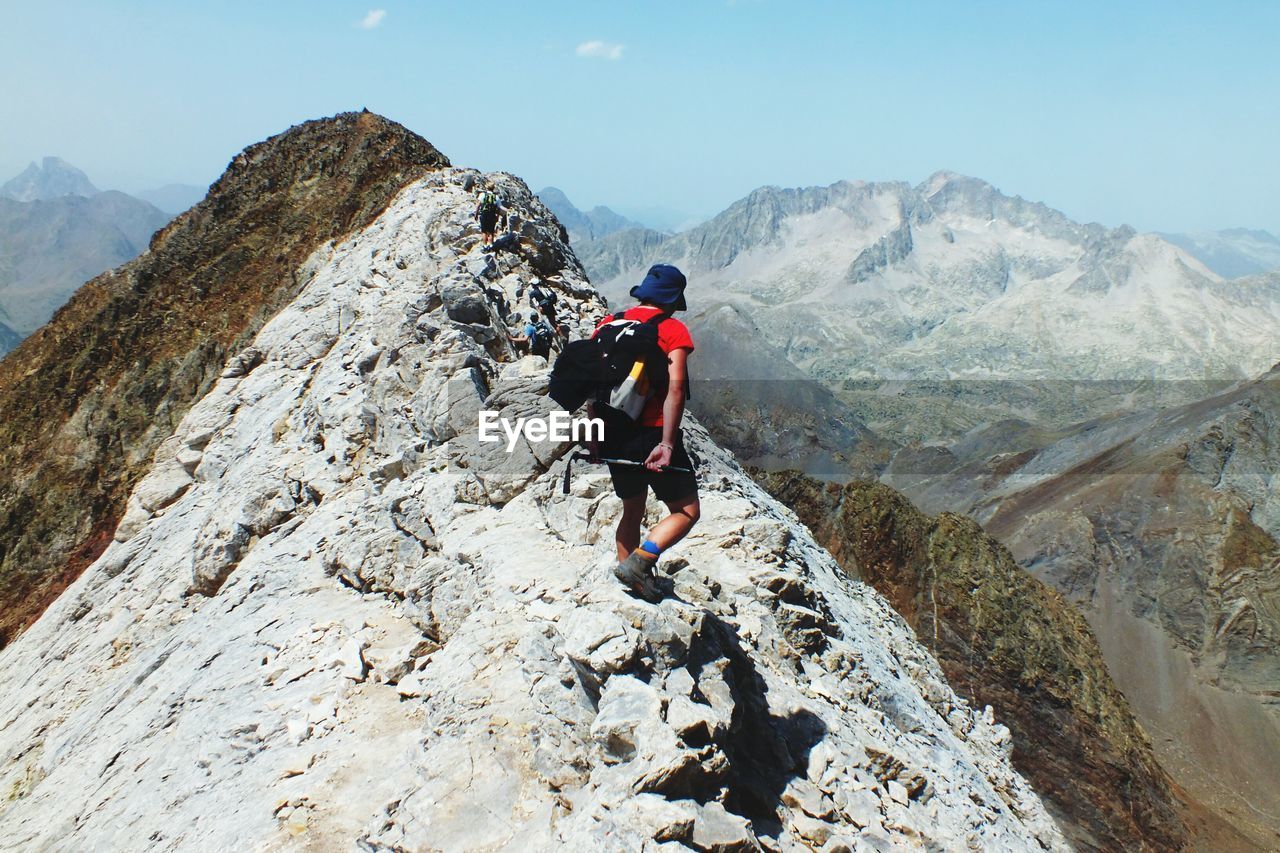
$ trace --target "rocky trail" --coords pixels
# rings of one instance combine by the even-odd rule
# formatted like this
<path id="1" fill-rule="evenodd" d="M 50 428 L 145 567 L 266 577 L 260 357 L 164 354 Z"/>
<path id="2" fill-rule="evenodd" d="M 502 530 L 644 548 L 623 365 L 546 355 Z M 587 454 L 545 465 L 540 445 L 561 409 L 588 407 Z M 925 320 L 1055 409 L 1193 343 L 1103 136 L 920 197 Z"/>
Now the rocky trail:
<path id="1" fill-rule="evenodd" d="M 447 167 L 407 185 L 368 227 L 318 249 L 298 271 L 299 293 L 243 347 L 158 449 L 107 549 L 0 658 L 0 845 L 7 849 L 455 849 L 730 850 L 1067 849 L 1059 830 L 1010 760 L 1010 730 L 958 698 L 906 624 L 875 591 L 853 579 L 695 423 L 688 428 L 703 487 L 703 521 L 664 562 L 669 595 L 657 605 L 630 598 L 609 575 L 616 501 L 604 471 L 576 468 L 570 494 L 560 493 L 567 445 L 521 443 L 513 452 L 476 440 L 477 412 L 545 413 L 545 361 L 512 353 L 502 316 L 535 275 L 558 293 L 561 317 L 580 336 L 603 311 L 553 218 L 515 177 Z M 482 252 L 471 216 L 477 186 L 492 186 L 524 220 L 520 254 Z"/>

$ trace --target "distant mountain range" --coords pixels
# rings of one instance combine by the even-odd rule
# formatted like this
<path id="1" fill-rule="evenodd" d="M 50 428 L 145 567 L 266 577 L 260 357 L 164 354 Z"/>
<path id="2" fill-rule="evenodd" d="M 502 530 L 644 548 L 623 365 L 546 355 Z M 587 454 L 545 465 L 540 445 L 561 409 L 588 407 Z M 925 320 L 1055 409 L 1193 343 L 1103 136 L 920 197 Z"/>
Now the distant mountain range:
<path id="1" fill-rule="evenodd" d="M 644 230 L 623 231 L 574 247 L 595 282 L 609 297 L 622 297 L 649 264 L 660 260 L 678 264 L 689 274 L 692 311 L 727 303 L 741 307 L 759 322 L 767 341 L 813 377 L 834 381 L 881 378 L 1187 379 L 1255 377 L 1280 358 L 1280 291 L 1266 277 L 1225 281 L 1186 252 L 1155 235 L 1076 222 L 1044 205 L 1005 195 L 981 180 L 943 172 L 921 184 L 848 182 L 802 189 L 760 188 L 703 225 L 670 237 Z"/>
<path id="2" fill-rule="evenodd" d="M 84 173 L 60 158 L 46 157 L 0 187 L 0 356 L 14 347 L 21 339 L 46 322 L 84 282 L 135 257 L 146 248 L 153 233 L 165 225 L 172 216 L 152 204 L 117 191 L 99 191 Z"/>
<path id="3" fill-rule="evenodd" d="M 598 239 L 620 231 L 643 227 L 607 207 L 597 206 L 586 212 L 579 210 L 562 191 L 554 187 L 547 187 L 537 193 L 538 197 L 555 215 L 568 231 L 571 242 L 576 243 Z"/>
<path id="4" fill-rule="evenodd" d="M 1187 251 L 1216 273 L 1227 278 L 1232 278 L 1263 273 L 1280 269 L 1280 238 L 1264 230 L 1237 228 L 1218 231 L 1208 231 L 1189 233 L 1163 233 L 1159 236 Z"/>

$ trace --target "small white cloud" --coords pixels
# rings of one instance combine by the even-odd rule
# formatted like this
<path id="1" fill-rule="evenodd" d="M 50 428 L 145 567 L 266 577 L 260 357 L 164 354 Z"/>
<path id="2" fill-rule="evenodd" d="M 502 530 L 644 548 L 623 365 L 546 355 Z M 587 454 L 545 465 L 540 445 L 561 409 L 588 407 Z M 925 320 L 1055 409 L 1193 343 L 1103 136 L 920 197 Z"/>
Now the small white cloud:
<path id="1" fill-rule="evenodd" d="M 592 58 L 600 58 L 615 61 L 621 59 L 625 46 L 621 44 L 611 43 L 598 40 L 590 40 L 578 45 L 575 52 L 579 57 Z"/>
<path id="2" fill-rule="evenodd" d="M 386 10 L 380 9 L 374 9 L 369 11 L 359 24 L 361 28 L 368 30 L 378 27 L 386 16 Z"/>

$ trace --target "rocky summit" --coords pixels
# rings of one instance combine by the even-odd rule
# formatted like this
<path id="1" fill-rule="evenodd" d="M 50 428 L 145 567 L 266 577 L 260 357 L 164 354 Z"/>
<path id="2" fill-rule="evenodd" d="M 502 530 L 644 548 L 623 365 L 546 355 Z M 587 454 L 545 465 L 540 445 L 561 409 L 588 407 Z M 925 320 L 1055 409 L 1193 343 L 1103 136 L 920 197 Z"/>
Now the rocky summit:
<path id="1" fill-rule="evenodd" d="M 666 598 L 656 605 L 630 598 L 611 577 L 612 526 L 620 507 L 602 470 L 574 470 L 565 494 L 566 445 L 520 443 L 512 453 L 476 439 L 479 408 L 512 417 L 545 410 L 546 362 L 511 351 L 504 318 L 533 276 L 557 292 L 563 321 L 580 336 L 604 310 L 545 207 L 514 177 L 442 166 L 429 171 L 403 169 L 388 204 L 353 192 L 332 215 L 349 227 L 296 257 L 270 240 L 209 261 L 233 272 L 265 255 L 285 282 L 264 291 L 271 316 L 219 352 L 217 375 L 165 409 L 147 453 L 118 525 L 96 516 L 108 544 L 32 626 L 0 651 L 0 834 L 21 849 L 451 849 L 732 850 L 1067 849 L 1065 838 L 1010 759 L 1011 731 L 955 694 L 935 661 L 881 596 L 844 572 L 790 511 L 768 496 L 695 423 L 688 427 L 704 490 L 703 522 L 664 562 Z M 519 252 L 484 253 L 471 215 L 479 188 L 497 190 L 523 221 Z M 366 119 L 345 117 L 307 131 L 344 137 Z M 194 211 L 215 229 L 222 214 L 215 199 Z M 345 172 L 341 158 L 316 171 L 317 181 Z M 165 238 L 132 274 L 151 269 Z M 252 174 L 254 148 L 233 169 Z"/>

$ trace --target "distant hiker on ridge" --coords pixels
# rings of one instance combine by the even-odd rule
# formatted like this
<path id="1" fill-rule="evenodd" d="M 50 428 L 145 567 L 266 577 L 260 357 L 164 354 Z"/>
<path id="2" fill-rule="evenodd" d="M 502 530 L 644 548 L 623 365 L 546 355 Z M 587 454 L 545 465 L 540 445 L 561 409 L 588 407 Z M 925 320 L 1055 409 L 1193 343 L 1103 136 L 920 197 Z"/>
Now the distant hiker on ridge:
<path id="1" fill-rule="evenodd" d="M 528 322 L 525 326 L 522 335 L 508 335 L 509 339 L 517 346 L 517 350 L 522 352 L 527 348 L 529 354 L 549 358 L 553 339 L 555 332 L 545 321 L 540 318 L 535 310 L 529 316 Z"/>
<path id="2" fill-rule="evenodd" d="M 650 392 L 636 420 L 609 406 L 592 406 L 592 412 L 605 421 L 604 442 L 589 448 L 594 456 L 644 463 L 642 467 L 609 464 L 614 489 L 624 506 L 616 531 L 617 577 L 633 591 L 652 600 L 659 595 L 655 581 L 655 568 L 661 553 L 684 538 L 701 516 L 696 478 L 680 430 L 688 388 L 687 358 L 695 348 L 687 326 L 670 315 L 685 310 L 685 276 L 674 266 L 660 264 L 651 268 L 642 283 L 629 292 L 641 304 L 606 318 L 596 328 L 597 337 L 604 327 L 627 319 L 657 326 L 657 345 L 667 373 L 649 378 Z M 652 528 L 642 543 L 641 529 L 649 487 L 671 513 Z M 686 472 L 664 471 L 666 466 L 685 468 Z"/>
<path id="3" fill-rule="evenodd" d="M 484 245 L 488 246 L 492 244 L 496 233 L 498 223 L 500 218 L 505 219 L 505 211 L 494 194 L 487 191 L 481 198 L 474 215 L 479 221 Z"/>
<path id="4" fill-rule="evenodd" d="M 536 309 L 554 325 L 559 325 L 557 314 L 557 297 L 555 291 L 545 286 L 540 280 L 535 278 L 531 282 L 528 294 L 528 304 Z"/>

